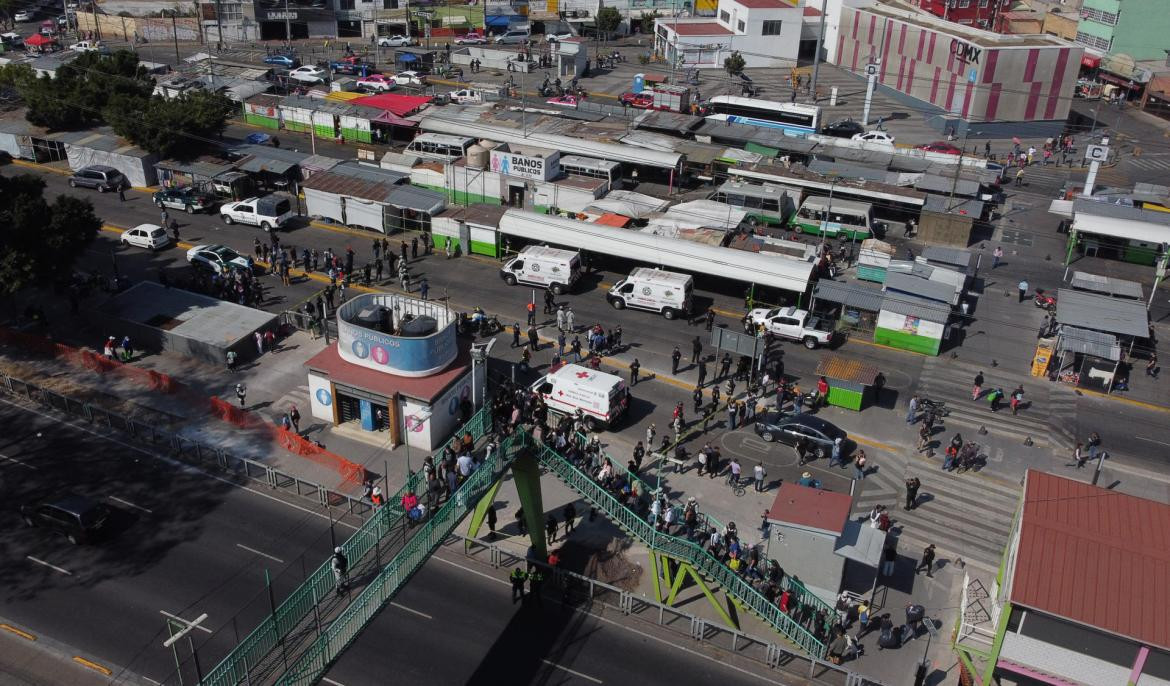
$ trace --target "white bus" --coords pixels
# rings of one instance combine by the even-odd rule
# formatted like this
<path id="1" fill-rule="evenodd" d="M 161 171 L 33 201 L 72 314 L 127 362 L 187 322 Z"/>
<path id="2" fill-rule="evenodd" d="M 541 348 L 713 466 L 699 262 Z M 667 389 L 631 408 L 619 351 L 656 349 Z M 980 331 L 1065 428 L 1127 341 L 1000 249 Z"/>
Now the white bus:
<path id="1" fill-rule="evenodd" d="M 802 136 L 819 131 L 820 107 L 796 103 L 786 103 L 727 95 L 719 95 L 711 98 L 705 103 L 706 119 L 764 127 L 781 129 L 790 134 Z"/>
<path id="2" fill-rule="evenodd" d="M 611 189 L 620 187 L 621 169 L 620 163 L 575 155 L 561 155 L 559 159 L 560 169 L 563 174 L 588 177 L 607 180 Z"/>
<path id="3" fill-rule="evenodd" d="M 795 207 L 795 203 L 799 201 L 799 193 L 774 184 L 754 184 L 737 181 L 729 181 L 722 184 L 708 199 L 723 203 L 744 210 L 752 223 L 764 224 L 783 227 L 787 225 Z"/>
<path id="4" fill-rule="evenodd" d="M 475 138 L 433 133 L 424 133 L 417 136 L 405 149 L 405 154 L 427 159 L 448 161 L 464 157 L 470 147 L 476 143 Z"/>
<path id="5" fill-rule="evenodd" d="M 872 204 L 824 197 L 811 196 L 805 199 L 800 208 L 792 219 L 791 225 L 794 230 L 809 234 L 833 238 L 840 236 L 852 239 L 861 240 L 871 237 L 874 222 Z"/>

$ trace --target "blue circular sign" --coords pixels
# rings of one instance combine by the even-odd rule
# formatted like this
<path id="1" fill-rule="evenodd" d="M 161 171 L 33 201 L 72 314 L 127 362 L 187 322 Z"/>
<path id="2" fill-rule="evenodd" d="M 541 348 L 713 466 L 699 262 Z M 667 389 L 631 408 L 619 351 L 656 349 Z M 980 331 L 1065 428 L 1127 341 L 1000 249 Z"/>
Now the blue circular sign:
<path id="1" fill-rule="evenodd" d="M 361 359 L 365 359 L 369 356 L 370 350 L 368 345 L 363 340 L 358 339 L 353 341 L 351 348 L 354 355 Z"/>
<path id="2" fill-rule="evenodd" d="M 325 406 L 331 405 L 332 401 L 331 393 L 326 388 L 319 388 L 316 392 L 315 396 L 319 403 Z"/>

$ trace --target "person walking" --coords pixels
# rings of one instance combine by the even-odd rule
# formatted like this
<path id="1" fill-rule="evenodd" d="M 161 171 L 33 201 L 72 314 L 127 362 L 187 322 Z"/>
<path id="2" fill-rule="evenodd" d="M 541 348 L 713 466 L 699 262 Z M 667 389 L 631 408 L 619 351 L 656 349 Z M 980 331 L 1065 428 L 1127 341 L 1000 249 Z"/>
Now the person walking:
<path id="1" fill-rule="evenodd" d="M 705 320 L 705 330 L 708 332 L 712 332 L 715 316 L 714 310 L 709 308 L 706 313 Z"/>
<path id="2" fill-rule="evenodd" d="M 1018 302 L 1022 303 L 1025 299 L 1028 291 L 1029 285 L 1026 279 L 1021 279 L 1017 286 L 1018 290 Z"/>
<path id="3" fill-rule="evenodd" d="M 704 398 L 703 393 L 700 387 L 696 387 L 693 391 L 692 396 L 694 407 L 694 413 L 696 417 L 700 416 L 702 411 L 703 401 Z"/>
<path id="4" fill-rule="evenodd" d="M 566 307 L 566 328 L 568 333 L 572 333 L 575 332 L 575 315 L 571 307 Z"/>
<path id="5" fill-rule="evenodd" d="M 972 391 L 972 401 L 978 401 L 982 394 L 982 388 L 984 381 L 984 377 L 981 371 L 975 375 Z"/>
<path id="6" fill-rule="evenodd" d="M 419 288 L 420 295 L 423 301 L 427 301 L 429 298 L 429 284 L 427 279 L 424 275 L 420 281 Z"/>
<path id="7" fill-rule="evenodd" d="M 758 462 L 756 466 L 753 468 L 755 483 L 755 488 L 756 492 L 765 492 L 765 481 L 767 474 L 762 462 Z"/>
<path id="8" fill-rule="evenodd" d="M 542 600 L 542 588 L 544 580 L 543 573 L 539 567 L 534 567 L 529 574 L 529 596 L 534 599 L 536 607 L 543 607 Z"/>
<path id="9" fill-rule="evenodd" d="M 118 195 L 120 202 L 125 202 L 126 198 L 125 197 L 125 184 L 120 184 L 118 188 Z"/>
<path id="10" fill-rule="evenodd" d="M 671 371 L 672 375 L 677 375 L 680 361 L 681 359 L 681 352 L 678 346 L 675 345 L 671 354 Z"/>
<path id="11" fill-rule="evenodd" d="M 331 568 L 334 575 L 336 592 L 338 596 L 343 595 L 348 589 L 349 582 L 348 580 L 349 562 L 341 547 L 339 546 L 334 548 L 334 553 L 331 559 Z"/>
<path id="12" fill-rule="evenodd" d="M 1004 252 L 1002 246 L 997 246 L 993 252 L 993 263 L 992 268 L 994 269 L 998 267 L 1003 256 Z"/>
<path id="13" fill-rule="evenodd" d="M 566 329 L 566 322 L 567 314 L 565 309 L 563 306 L 556 310 L 556 325 L 559 331 L 562 331 L 562 336 Z"/>
<path id="14" fill-rule="evenodd" d="M 1017 170 L 1014 178 L 1014 182 L 1016 187 L 1023 187 L 1024 170 L 1024 166 L 1020 166 Z"/>
<path id="15" fill-rule="evenodd" d="M 511 345 L 512 348 L 520 347 L 521 343 L 520 344 L 521 330 L 518 321 L 512 325 L 512 333 L 513 337 Z"/>
<path id="16" fill-rule="evenodd" d="M 299 423 L 301 416 L 297 407 L 295 404 L 291 404 L 289 412 L 289 417 L 294 430 L 298 435 L 300 432 L 299 427 Z"/>
<path id="17" fill-rule="evenodd" d="M 638 384 L 640 371 L 640 362 L 636 357 L 629 366 L 630 380 L 630 385 L 635 386 Z"/>
<path id="18" fill-rule="evenodd" d="M 547 542 L 553 542 L 556 540 L 556 536 L 559 524 L 554 514 L 550 512 L 547 516 L 546 520 L 545 529 L 547 540 Z"/>
<path id="19" fill-rule="evenodd" d="M 866 477 L 867 463 L 867 458 L 864 450 L 860 450 L 854 459 L 853 463 L 855 479 L 862 480 Z"/>
<path id="20" fill-rule="evenodd" d="M 906 423 L 912 425 L 914 424 L 917 416 L 918 404 L 918 395 L 914 394 L 909 401 L 906 416 Z"/>
<path id="21" fill-rule="evenodd" d="M 707 375 L 707 363 L 705 358 L 700 358 L 698 362 L 698 375 L 697 386 L 702 389 Z"/>
<path id="22" fill-rule="evenodd" d="M 495 505 L 494 503 L 487 508 L 486 519 L 489 529 L 488 540 L 495 540 L 496 536 L 496 528 L 498 521 L 498 517 Z"/>
<path id="23" fill-rule="evenodd" d="M 1083 449 L 1083 442 L 1077 442 L 1073 452 L 1074 463 L 1077 469 L 1083 468 L 1088 456 Z"/>
<path id="24" fill-rule="evenodd" d="M 927 546 L 923 551 L 921 559 L 919 563 L 914 570 L 916 575 L 921 571 L 925 569 L 927 577 L 932 578 L 932 573 L 936 552 L 936 546 L 932 543 Z"/>
<path id="25" fill-rule="evenodd" d="M 843 440 L 840 436 L 834 439 L 831 451 L 829 465 L 827 465 L 831 468 L 839 464 L 843 467 L 845 467 L 845 463 L 842 457 L 842 446 Z"/>
<path id="26" fill-rule="evenodd" d="M 245 408 L 246 394 L 246 386 L 242 383 L 237 383 L 235 387 L 235 393 L 238 399 L 241 408 Z"/>
<path id="27" fill-rule="evenodd" d="M 906 500 L 904 509 L 908 511 L 917 508 L 917 497 L 921 484 L 920 480 L 916 477 L 911 477 L 905 480 L 906 494 Z"/>
<path id="28" fill-rule="evenodd" d="M 1009 403 L 1013 416 L 1016 416 L 1023 402 L 1024 392 L 1022 385 L 1020 385 L 1011 393 Z"/>
<path id="29" fill-rule="evenodd" d="M 410 244 L 411 252 L 411 259 L 413 260 L 417 259 L 418 255 L 418 249 L 419 243 L 417 235 L 416 237 L 412 237 Z"/>
<path id="30" fill-rule="evenodd" d="M 695 336 L 692 342 L 692 351 L 691 364 L 697 364 L 699 361 L 702 353 L 703 347 L 699 336 Z"/>
<path id="31" fill-rule="evenodd" d="M 525 306 L 527 317 L 527 323 L 530 327 L 536 323 L 536 314 L 535 303 L 530 300 Z"/>
<path id="32" fill-rule="evenodd" d="M 1088 458 L 1091 460 L 1095 460 L 1100 449 L 1101 443 L 1102 443 L 1101 438 L 1098 433 L 1094 431 L 1090 434 L 1086 443 L 1088 450 Z"/>

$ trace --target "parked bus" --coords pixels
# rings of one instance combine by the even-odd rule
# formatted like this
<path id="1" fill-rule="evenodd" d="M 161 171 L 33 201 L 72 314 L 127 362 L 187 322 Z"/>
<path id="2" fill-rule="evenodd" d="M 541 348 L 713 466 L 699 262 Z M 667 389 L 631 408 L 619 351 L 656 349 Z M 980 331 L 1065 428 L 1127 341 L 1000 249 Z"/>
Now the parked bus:
<path id="1" fill-rule="evenodd" d="M 833 238 L 842 237 L 859 240 L 870 238 L 874 225 L 872 204 L 832 198 L 812 196 L 805 199 L 800 208 L 792 219 L 791 225 L 794 230 L 809 234 Z"/>
<path id="2" fill-rule="evenodd" d="M 405 150 L 405 154 L 427 159 L 448 161 L 464 157 L 470 147 L 476 143 L 475 138 L 433 133 L 423 133 L 414 138 Z"/>
<path id="3" fill-rule="evenodd" d="M 559 159 L 560 168 L 562 173 L 568 175 L 582 176 L 606 180 L 609 184 L 610 189 L 620 188 L 621 170 L 621 163 L 575 155 L 562 155 Z"/>
<path id="4" fill-rule="evenodd" d="M 818 131 L 820 116 L 820 106 L 780 102 L 726 95 L 711 97 L 704 105 L 708 120 L 720 121 L 781 129 L 789 134 L 803 136 Z"/>
<path id="5" fill-rule="evenodd" d="M 749 222 L 774 226 L 786 226 L 793 213 L 796 204 L 799 200 L 799 192 L 768 183 L 758 185 L 739 181 L 729 181 L 722 184 L 708 199 L 727 204 L 746 211 Z"/>
<path id="6" fill-rule="evenodd" d="M 729 180 L 777 184 L 800 193 L 789 193 L 793 201 L 798 206 L 800 197 L 814 195 L 824 196 L 831 193 L 836 207 L 838 199 L 872 204 L 875 219 L 886 222 L 901 223 L 911 219 L 918 223 L 928 193 L 905 187 L 898 187 L 872 181 L 862 181 L 838 178 L 832 179 L 807 171 L 771 165 L 756 164 L 749 166 L 730 166 L 727 171 Z"/>

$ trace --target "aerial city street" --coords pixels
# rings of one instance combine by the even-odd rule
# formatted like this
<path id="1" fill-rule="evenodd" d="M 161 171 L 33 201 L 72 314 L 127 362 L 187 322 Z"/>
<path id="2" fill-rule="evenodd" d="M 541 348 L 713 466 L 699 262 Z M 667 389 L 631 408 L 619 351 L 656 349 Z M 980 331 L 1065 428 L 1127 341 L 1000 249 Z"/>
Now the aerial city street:
<path id="1" fill-rule="evenodd" d="M 0 0 L 0 499 L 0 684 L 22 684 L 736 684 L 841 686 L 1170 685 L 1170 390 L 1162 386 L 1159 349 L 1170 315 L 1170 15 L 1157 0 L 698 0 L 694 2 L 223 0 Z"/>

